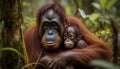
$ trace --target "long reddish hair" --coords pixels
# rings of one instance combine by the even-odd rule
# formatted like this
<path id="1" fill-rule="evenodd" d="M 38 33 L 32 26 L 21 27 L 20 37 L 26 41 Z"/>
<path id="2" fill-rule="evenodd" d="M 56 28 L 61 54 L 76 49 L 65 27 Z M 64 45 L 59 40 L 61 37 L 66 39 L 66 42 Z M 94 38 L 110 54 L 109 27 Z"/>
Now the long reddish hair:
<path id="1" fill-rule="evenodd" d="M 90 32 L 80 20 L 77 18 L 72 16 L 69 16 L 67 17 L 69 23 L 72 23 L 78 25 L 79 29 L 80 30 L 83 37 L 88 44 L 88 48 L 82 49 L 85 50 L 87 52 L 88 51 L 89 53 L 92 53 L 90 55 L 91 55 L 98 58 L 98 57 L 103 59 L 104 58 L 105 60 L 111 60 L 112 54 L 111 53 L 113 52 L 110 49 L 108 46 L 104 41 L 98 38 L 97 36 L 94 35 L 94 34 Z M 94 48 L 96 49 L 96 53 L 98 52 L 99 54 L 102 54 L 103 56 L 100 56 L 101 55 L 95 54 L 95 56 L 93 55 L 93 53 L 88 50 Z M 106 56 L 106 53 L 107 53 L 107 55 L 109 55 L 109 56 Z M 105 52 L 103 53 L 103 52 Z M 82 50 L 81 50 L 82 51 Z M 87 55 L 88 56 L 88 55 Z M 98 55 L 98 56 L 97 55 Z M 105 56 L 104 55 L 105 55 Z M 105 56 L 106 56 L 106 57 Z"/>

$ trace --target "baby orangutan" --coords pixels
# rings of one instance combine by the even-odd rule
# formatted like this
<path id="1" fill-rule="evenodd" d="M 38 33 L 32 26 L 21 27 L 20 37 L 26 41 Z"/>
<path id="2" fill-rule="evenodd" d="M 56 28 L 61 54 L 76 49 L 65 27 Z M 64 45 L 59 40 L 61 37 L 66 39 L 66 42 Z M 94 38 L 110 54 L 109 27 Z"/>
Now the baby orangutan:
<path id="1" fill-rule="evenodd" d="M 79 48 L 83 48 L 87 46 L 88 46 L 86 42 L 85 41 L 84 39 L 83 41 L 82 35 L 78 27 L 76 26 L 78 25 L 72 24 L 68 25 L 65 29 L 64 34 L 64 45 L 66 49 Z"/>

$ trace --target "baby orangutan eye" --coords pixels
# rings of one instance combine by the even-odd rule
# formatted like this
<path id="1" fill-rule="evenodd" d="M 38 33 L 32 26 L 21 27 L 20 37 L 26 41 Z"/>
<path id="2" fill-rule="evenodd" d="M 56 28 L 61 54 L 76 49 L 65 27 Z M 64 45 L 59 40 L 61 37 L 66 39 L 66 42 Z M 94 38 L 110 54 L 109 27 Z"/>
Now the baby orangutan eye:
<path id="1" fill-rule="evenodd" d="M 69 35 L 70 40 L 71 39 L 73 39 L 73 34 L 71 32 Z"/>
<path id="2" fill-rule="evenodd" d="M 64 39 L 67 39 L 67 34 L 65 32 L 64 37 Z"/>

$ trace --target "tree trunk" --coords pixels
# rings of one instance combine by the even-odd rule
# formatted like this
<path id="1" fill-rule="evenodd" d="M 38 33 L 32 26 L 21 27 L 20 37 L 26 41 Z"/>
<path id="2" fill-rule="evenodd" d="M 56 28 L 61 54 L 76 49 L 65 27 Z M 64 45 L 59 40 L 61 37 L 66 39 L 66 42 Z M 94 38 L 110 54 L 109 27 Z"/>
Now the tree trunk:
<path id="1" fill-rule="evenodd" d="M 119 50 L 118 43 L 118 28 L 117 28 L 115 20 L 111 17 L 110 19 L 111 23 L 111 27 L 113 32 L 113 61 L 116 65 L 118 62 L 118 54 Z"/>
<path id="2" fill-rule="evenodd" d="M 20 34 L 21 24 L 21 7 L 20 9 L 21 5 L 21 0 L 0 0 L 1 14 L 2 17 L 1 18 L 4 24 L 3 30 L 2 33 L 2 39 L 3 47 L 11 47 L 16 49 L 21 52 L 22 52 L 22 43 L 21 38 L 22 38 Z M 1 63 L 0 61 L 2 69 L 16 69 L 20 67 L 20 65 L 21 67 L 23 63 L 19 63 L 21 62 L 20 56 L 19 58 L 18 55 L 15 53 L 10 51 L 8 52 L 9 51 L 3 52 L 2 51 Z"/>

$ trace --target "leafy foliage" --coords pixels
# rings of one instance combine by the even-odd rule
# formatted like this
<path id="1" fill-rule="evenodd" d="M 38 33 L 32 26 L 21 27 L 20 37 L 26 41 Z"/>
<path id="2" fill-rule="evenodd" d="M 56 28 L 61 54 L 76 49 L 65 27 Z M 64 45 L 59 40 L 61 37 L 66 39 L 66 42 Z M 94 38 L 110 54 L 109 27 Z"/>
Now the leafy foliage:
<path id="1" fill-rule="evenodd" d="M 5 51 L 11 51 L 16 53 L 19 57 L 23 57 L 23 56 L 19 51 L 14 48 L 6 47 L 7 48 L 2 48 L 1 47 L 0 52 Z"/>
<path id="2" fill-rule="evenodd" d="M 111 63 L 105 61 L 99 60 L 95 60 L 91 62 L 91 65 L 98 67 L 102 69 L 120 69 L 120 67 Z"/>
<path id="3" fill-rule="evenodd" d="M 103 9 L 107 10 L 111 8 L 115 3 L 117 0 L 100 0 L 100 4 Z"/>

